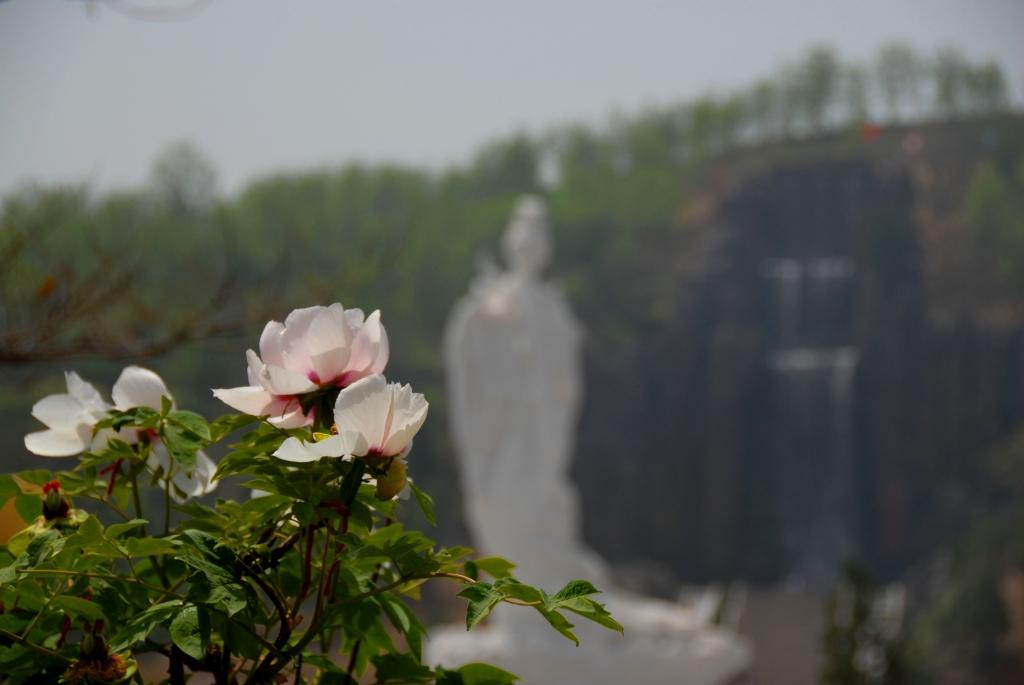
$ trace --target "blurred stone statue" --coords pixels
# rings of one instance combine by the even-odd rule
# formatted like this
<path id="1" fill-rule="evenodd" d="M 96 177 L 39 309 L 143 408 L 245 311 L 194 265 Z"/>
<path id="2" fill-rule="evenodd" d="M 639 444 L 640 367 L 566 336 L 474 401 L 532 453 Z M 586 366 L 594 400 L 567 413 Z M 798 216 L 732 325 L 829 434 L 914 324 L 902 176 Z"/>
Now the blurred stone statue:
<path id="1" fill-rule="evenodd" d="M 601 561 L 580 543 L 577 496 L 567 478 L 581 393 L 580 345 L 582 333 L 560 291 L 539 279 L 552 254 L 544 205 L 538 197 L 523 197 L 502 242 L 508 271 L 502 272 L 485 263 L 469 295 L 454 309 L 447 332 L 446 357 L 451 426 L 464 484 L 466 520 L 480 553 L 504 555 L 518 563 L 521 579 L 535 584 L 557 578 L 588 578 L 599 584 L 607 577 Z"/>
<path id="2" fill-rule="evenodd" d="M 503 272 L 490 260 L 478 260 L 478 274 L 467 295 L 453 310 L 446 333 L 445 350 L 450 422 L 461 473 L 467 523 L 480 555 L 500 554 L 516 563 L 515 577 L 553 591 L 576 577 L 590 580 L 606 593 L 597 597 L 626 628 L 625 637 L 578 620 L 575 630 L 583 643 L 579 649 L 555 634 L 537 612 L 509 606 L 498 607 L 487 627 L 467 633 L 462 626 L 432 630 L 427 660 L 453 666 L 482 659 L 508 669 L 534 685 L 625 683 L 660 685 L 683 683 L 698 685 L 728 682 L 749 667 L 749 647 L 731 632 L 709 625 L 708 613 L 612 589 L 606 564 L 581 542 L 577 495 L 569 476 L 582 389 L 580 350 L 582 331 L 558 289 L 540 279 L 553 253 L 545 207 L 540 197 L 521 197 L 502 242 L 507 269 Z"/>

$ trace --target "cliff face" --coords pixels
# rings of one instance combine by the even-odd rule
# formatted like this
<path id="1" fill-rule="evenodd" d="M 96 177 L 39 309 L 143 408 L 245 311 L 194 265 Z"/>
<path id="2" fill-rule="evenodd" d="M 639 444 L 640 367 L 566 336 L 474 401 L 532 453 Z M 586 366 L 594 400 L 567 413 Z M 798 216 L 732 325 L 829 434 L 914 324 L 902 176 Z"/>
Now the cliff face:
<path id="1" fill-rule="evenodd" d="M 650 559 L 669 566 L 681 577 L 695 580 L 728 577 L 827 585 L 843 558 L 865 558 L 885 575 L 895 575 L 949 538 L 970 508 L 977 451 L 1009 432 L 1024 416 L 1024 339 L 1014 327 L 934 322 L 929 316 L 923 276 L 921 208 L 936 201 L 924 196 L 912 165 L 865 158 L 782 165 L 754 176 L 727 194 L 710 220 L 698 275 L 678 287 L 687 292 L 666 325 L 651 330 L 641 344 L 628 345 L 596 334 L 587 341 L 587 391 L 574 476 L 582 491 L 585 539 L 612 560 Z M 644 476 L 630 475 L 640 461 Z"/>

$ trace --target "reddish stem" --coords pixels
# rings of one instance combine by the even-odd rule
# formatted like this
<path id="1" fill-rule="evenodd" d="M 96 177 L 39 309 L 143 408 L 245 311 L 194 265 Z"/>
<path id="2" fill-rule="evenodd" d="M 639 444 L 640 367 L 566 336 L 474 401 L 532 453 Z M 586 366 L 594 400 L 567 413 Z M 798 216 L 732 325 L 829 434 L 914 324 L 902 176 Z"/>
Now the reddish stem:
<path id="1" fill-rule="evenodd" d="M 110 465 L 100 470 L 98 474 L 103 475 L 110 473 L 110 478 L 106 493 L 108 497 L 112 494 L 115 486 L 117 477 L 120 472 L 120 467 L 124 460 L 123 458 L 118 458 Z"/>

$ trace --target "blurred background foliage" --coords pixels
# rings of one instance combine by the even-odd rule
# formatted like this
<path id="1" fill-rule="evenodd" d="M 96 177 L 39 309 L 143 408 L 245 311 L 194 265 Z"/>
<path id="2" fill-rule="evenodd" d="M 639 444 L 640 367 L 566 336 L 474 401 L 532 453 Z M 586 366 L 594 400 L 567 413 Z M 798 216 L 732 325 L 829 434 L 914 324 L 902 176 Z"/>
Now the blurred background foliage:
<path id="1" fill-rule="evenodd" d="M 467 163 L 438 173 L 391 165 L 351 164 L 261 178 L 230 198 L 218 193 L 215 171 L 198 150 L 182 142 L 157 159 L 145 188 L 98 193 L 86 187 L 25 186 L 4 199 L 0 216 L 0 406 L 5 416 L 0 435 L 10 471 L 32 464 L 20 441 L 35 425 L 28 412 L 34 399 L 61 390 L 61 370 L 73 368 L 104 387 L 129 360 L 153 367 L 168 379 L 180 403 L 212 417 L 222 411 L 207 389 L 244 383 L 244 348 L 255 347 L 263 323 L 296 307 L 340 301 L 347 307 L 380 308 L 393 346 L 390 375 L 408 379 L 430 399 L 432 417 L 417 443 L 411 472 L 438 500 L 442 542 L 464 541 L 455 468 L 446 434 L 441 341 L 446 316 L 480 266 L 492 260 L 514 201 L 523 192 L 542 192 L 548 201 L 557 247 L 553 278 L 565 287 L 592 342 L 642 355 L 647 334 L 671 322 L 704 264 L 719 199 L 745 179 L 782 164 L 861 158 L 908 167 L 922 193 L 915 239 L 879 220 L 864 239 L 861 257 L 881 275 L 919 248 L 927 312 L 934 320 L 1017 327 L 1024 314 L 1024 132 L 998 64 L 972 62 L 952 48 L 928 56 L 894 43 L 867 63 L 847 64 L 824 46 L 743 90 L 615 117 L 604 126 L 564 125 L 539 134 L 519 133 L 491 142 Z M 1007 596 L 1024 591 L 1023 509 L 1024 441 L 1020 437 L 964 456 L 985 466 L 971 470 L 972 500 L 984 502 L 944 551 L 939 571 L 930 558 L 907 573 L 942 574 L 941 590 L 921 596 L 910 646 L 921 673 L 979 674 L 1020 674 L 1004 662 L 1024 652 L 1014 617 Z M 917 165 L 922 134 L 954 165 Z"/>

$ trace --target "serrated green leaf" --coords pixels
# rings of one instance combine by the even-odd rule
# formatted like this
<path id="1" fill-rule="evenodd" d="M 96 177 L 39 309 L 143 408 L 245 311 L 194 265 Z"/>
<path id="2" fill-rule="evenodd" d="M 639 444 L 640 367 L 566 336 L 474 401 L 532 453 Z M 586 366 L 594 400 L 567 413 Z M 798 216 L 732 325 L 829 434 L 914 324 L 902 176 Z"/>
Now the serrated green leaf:
<path id="1" fill-rule="evenodd" d="M 573 625 L 563 616 L 555 610 L 547 609 L 542 606 L 537 606 L 536 609 L 555 630 L 571 641 L 578 647 L 580 643 L 578 638 L 572 631 Z"/>
<path id="2" fill-rule="evenodd" d="M 596 594 L 601 592 L 589 582 L 585 580 L 577 580 L 570 580 L 564 587 L 551 597 L 551 601 L 555 605 L 564 600 Z"/>
<path id="3" fill-rule="evenodd" d="M 559 603 L 560 608 L 570 611 L 598 624 L 622 634 L 624 633 L 624 627 L 616 621 L 603 605 L 595 601 L 585 597 L 576 597 Z"/>
<path id="4" fill-rule="evenodd" d="M 457 595 L 468 600 L 466 620 L 467 631 L 471 629 L 487 616 L 503 598 L 502 593 L 497 591 L 488 583 L 479 582 L 464 588 Z"/>
<path id="5" fill-rule="evenodd" d="M 203 659 L 210 643 L 210 625 L 209 618 L 205 610 L 195 605 L 188 605 L 174 615 L 170 625 L 170 635 L 175 645 L 188 655 L 196 659 Z"/>

